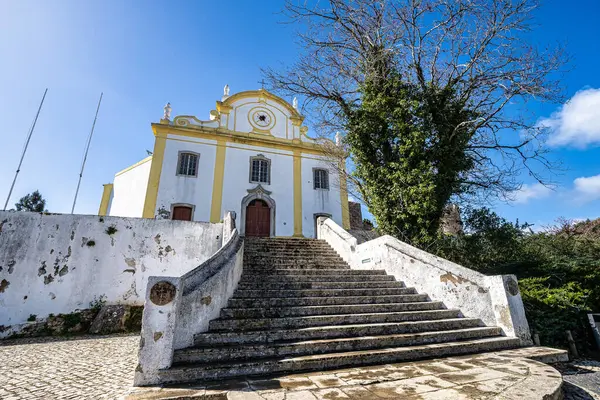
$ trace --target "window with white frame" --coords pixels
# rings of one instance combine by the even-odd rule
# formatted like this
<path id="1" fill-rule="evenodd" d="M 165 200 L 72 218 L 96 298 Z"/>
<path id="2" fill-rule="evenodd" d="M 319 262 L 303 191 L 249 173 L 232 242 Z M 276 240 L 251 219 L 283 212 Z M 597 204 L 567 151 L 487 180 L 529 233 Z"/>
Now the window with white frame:
<path id="1" fill-rule="evenodd" d="M 257 183 L 270 184 L 270 160 L 265 157 L 261 155 L 255 157 L 251 157 L 250 162 L 250 183 Z"/>
<path id="2" fill-rule="evenodd" d="M 314 189 L 320 189 L 329 190 L 329 181 L 328 177 L 329 173 L 326 169 L 315 168 L 314 170 L 313 168 L 313 177 Z"/>
<path id="3" fill-rule="evenodd" d="M 179 155 L 178 166 L 177 171 L 177 175 L 190 176 L 197 176 L 199 155 L 195 153 L 184 152 L 180 152 Z"/>

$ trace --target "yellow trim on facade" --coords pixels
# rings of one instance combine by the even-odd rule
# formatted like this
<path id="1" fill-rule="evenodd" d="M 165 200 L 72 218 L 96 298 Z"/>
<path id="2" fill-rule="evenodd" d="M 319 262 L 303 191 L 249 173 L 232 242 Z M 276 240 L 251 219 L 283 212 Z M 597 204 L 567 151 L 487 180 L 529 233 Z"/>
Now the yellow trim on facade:
<path id="1" fill-rule="evenodd" d="M 167 126 L 159 124 L 152 124 L 154 130 L 161 133 L 188 137 L 192 137 L 219 141 L 224 140 L 228 143 L 235 143 L 282 150 L 287 151 L 292 151 L 299 150 L 303 153 L 328 156 L 329 152 L 324 149 L 319 143 L 305 142 L 298 139 L 291 140 L 275 137 L 252 133 L 244 133 L 232 131 L 222 128 L 196 127 L 192 128 L 188 127 L 183 127 Z"/>
<path id="2" fill-rule="evenodd" d="M 110 198 L 113 190 L 113 184 L 104 184 L 103 187 L 103 192 L 99 208 L 98 216 L 106 216 L 108 211 L 108 207 L 110 202 Z"/>
<path id="3" fill-rule="evenodd" d="M 146 191 L 146 195 L 142 217 L 145 218 L 155 218 L 156 206 L 159 186 L 166 146 L 166 135 L 167 134 L 155 128 L 161 124 L 153 124 L 153 128 L 155 137 L 155 141 L 151 167 Z"/>
<path id="4" fill-rule="evenodd" d="M 294 236 L 298 237 L 303 236 L 302 217 L 302 185 L 301 150 L 295 150 L 293 156 L 293 196 L 294 218 Z"/>
<path id="5" fill-rule="evenodd" d="M 223 189 L 224 180 L 225 160 L 227 144 L 225 140 L 218 140 L 216 146 L 217 146 L 216 153 L 214 171 L 211 206 L 210 217 L 210 223 L 218 223 L 221 219 L 221 213 Z"/>
<path id="6" fill-rule="evenodd" d="M 345 176 L 345 170 L 343 162 L 340 162 L 339 174 L 340 188 L 340 196 L 342 216 L 342 227 L 346 230 L 350 230 L 350 222 L 349 209 L 347 187 L 347 180 Z"/>
<path id="7" fill-rule="evenodd" d="M 286 156 L 293 157 L 293 152 L 285 151 L 287 152 L 280 152 L 261 149 L 251 149 L 228 144 L 227 148 L 243 150 L 250 151 L 258 151 L 262 153 L 267 154 L 281 155 Z M 195 141 L 182 139 L 178 139 L 171 137 L 167 137 L 167 140 L 177 141 L 179 142 L 199 144 L 210 146 L 217 146 L 217 144 L 212 141 L 209 142 L 205 141 Z M 301 155 L 302 159 L 307 159 L 321 161 L 326 161 L 322 158 L 316 157 L 311 157 L 304 154 Z M 257 148 L 261 146 L 256 145 Z M 255 146 L 254 144 L 250 146 Z"/>
<path id="8" fill-rule="evenodd" d="M 152 159 L 152 155 L 150 155 L 142 160 L 120 171 L 115 174 L 115 176 L 118 176 L 131 170 L 138 166 L 139 166 L 151 160 Z"/>

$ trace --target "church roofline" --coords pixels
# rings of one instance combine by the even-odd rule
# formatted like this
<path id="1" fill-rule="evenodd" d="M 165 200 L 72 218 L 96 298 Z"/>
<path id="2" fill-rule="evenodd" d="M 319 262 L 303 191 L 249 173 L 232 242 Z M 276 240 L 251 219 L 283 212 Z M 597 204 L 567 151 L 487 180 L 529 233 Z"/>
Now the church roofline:
<path id="1" fill-rule="evenodd" d="M 222 106 L 229 106 L 236 101 L 247 98 L 259 98 L 263 97 L 269 99 L 278 103 L 282 105 L 290 112 L 293 117 L 303 120 L 304 118 L 291 104 L 282 98 L 264 89 L 260 89 L 256 90 L 244 91 L 233 94 L 222 101 L 217 101 L 217 111 L 221 112 L 221 109 L 228 108 Z"/>

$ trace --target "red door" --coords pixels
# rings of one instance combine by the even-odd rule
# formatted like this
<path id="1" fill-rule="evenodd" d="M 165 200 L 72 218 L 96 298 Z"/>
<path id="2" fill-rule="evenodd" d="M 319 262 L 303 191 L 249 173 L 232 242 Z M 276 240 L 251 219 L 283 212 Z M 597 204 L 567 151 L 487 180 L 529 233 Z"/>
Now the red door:
<path id="1" fill-rule="evenodd" d="M 189 207 L 181 206 L 177 206 L 173 208 L 172 219 L 174 220 L 178 220 L 191 221 L 192 219 L 192 209 Z"/>
<path id="2" fill-rule="evenodd" d="M 246 211 L 245 232 L 246 236 L 270 237 L 270 209 L 264 201 L 256 199 L 252 201 L 247 207 Z"/>

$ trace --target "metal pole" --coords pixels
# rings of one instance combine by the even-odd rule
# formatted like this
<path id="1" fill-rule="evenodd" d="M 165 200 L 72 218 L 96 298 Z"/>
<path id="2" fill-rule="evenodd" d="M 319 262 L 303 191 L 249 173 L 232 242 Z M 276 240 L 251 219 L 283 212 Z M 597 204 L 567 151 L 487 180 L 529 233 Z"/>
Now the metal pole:
<path id="1" fill-rule="evenodd" d="M 75 213 L 74 212 L 79 190 L 82 177 L 89 149 L 97 118 L 99 110 L 103 95 L 103 93 L 101 93 L 93 123 L 90 134 L 88 138 L 84 155 L 82 163 L 77 187 L 72 207 L 71 214 Z"/>
<path id="2" fill-rule="evenodd" d="M 47 93 L 48 89 L 46 87 L 44 94 L 33 122 L 28 134 L 24 148 L 14 178 L 11 186 L 4 206 L 3 211 L 5 211 L 8 204 L 18 176 L 24 157 L 30 141 L 33 132 L 39 115 Z"/>

